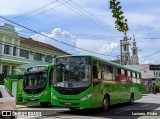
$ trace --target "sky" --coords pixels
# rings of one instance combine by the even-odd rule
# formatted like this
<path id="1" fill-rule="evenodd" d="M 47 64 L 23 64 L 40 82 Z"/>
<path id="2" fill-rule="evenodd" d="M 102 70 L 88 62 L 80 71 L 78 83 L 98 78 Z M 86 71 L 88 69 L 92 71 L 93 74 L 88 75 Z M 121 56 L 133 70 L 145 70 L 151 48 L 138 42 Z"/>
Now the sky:
<path id="1" fill-rule="evenodd" d="M 36 31 L 42 34 L 52 38 L 52 39 L 47 38 L 41 35 L 35 33 L 17 25 L 4 20 L 0 18 L 0 25 L 7 23 L 12 24 L 16 29 L 20 36 L 26 37 L 30 37 L 34 39 L 45 43 L 50 44 L 60 49 L 72 54 L 91 54 L 102 58 L 108 60 L 116 60 L 120 53 L 120 40 L 122 40 L 124 35 L 120 32 L 115 29 L 114 21 L 115 21 L 109 8 L 108 0 L 71 0 L 4 0 L 0 2 L 0 15 L 21 25 Z M 133 34 L 137 43 L 139 60 L 140 64 L 146 64 L 150 63 L 155 64 L 160 64 L 160 57 L 159 59 L 160 51 L 159 43 L 160 37 L 160 25 L 159 21 L 160 17 L 160 7 L 159 9 L 160 1 L 158 0 L 140 0 L 119 0 L 121 3 L 123 13 L 124 11 L 124 16 L 128 19 L 128 23 L 129 29 L 127 33 L 128 38 L 131 38 L 130 43 L 130 49 L 132 46 Z M 56 41 L 64 42 L 65 44 L 60 43 Z M 56 39 L 57 41 L 53 40 Z"/>

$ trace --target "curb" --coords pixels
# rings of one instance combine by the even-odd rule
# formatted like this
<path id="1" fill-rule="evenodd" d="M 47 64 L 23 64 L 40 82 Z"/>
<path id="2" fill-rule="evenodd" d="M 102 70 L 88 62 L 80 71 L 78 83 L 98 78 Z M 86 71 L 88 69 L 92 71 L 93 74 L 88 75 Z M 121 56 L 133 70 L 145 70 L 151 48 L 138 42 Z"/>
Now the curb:
<path id="1" fill-rule="evenodd" d="M 24 105 L 16 105 L 16 107 L 17 109 L 22 108 L 26 108 L 26 106 Z"/>

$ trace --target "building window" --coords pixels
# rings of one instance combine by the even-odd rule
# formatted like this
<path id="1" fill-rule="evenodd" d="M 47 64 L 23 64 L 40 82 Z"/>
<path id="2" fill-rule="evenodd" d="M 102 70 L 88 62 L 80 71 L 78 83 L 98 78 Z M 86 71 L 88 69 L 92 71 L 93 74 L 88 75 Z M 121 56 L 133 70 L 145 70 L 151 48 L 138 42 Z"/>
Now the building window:
<path id="1" fill-rule="evenodd" d="M 16 47 L 13 47 L 13 56 L 16 56 Z"/>
<path id="2" fill-rule="evenodd" d="M 34 56 L 34 60 L 41 61 L 42 61 L 42 54 L 40 53 L 35 53 Z"/>
<path id="3" fill-rule="evenodd" d="M 4 54 L 9 54 L 10 46 L 8 45 L 4 45 Z"/>
<path id="4" fill-rule="evenodd" d="M 127 47 L 125 43 L 124 47 L 124 51 L 127 51 Z"/>
<path id="5" fill-rule="evenodd" d="M 15 74 L 15 68 L 17 67 L 13 66 L 12 65 L 12 69 L 11 74 Z"/>
<path id="6" fill-rule="evenodd" d="M 29 59 L 29 51 L 21 49 L 20 50 L 20 57 L 26 57 L 24 58 Z"/>
<path id="7" fill-rule="evenodd" d="M 2 69 L 2 73 L 3 71 L 5 78 L 7 75 L 7 71 L 8 65 L 3 65 Z"/>
<path id="8" fill-rule="evenodd" d="M 45 62 L 52 62 L 52 57 L 53 56 L 49 55 L 45 57 Z"/>
<path id="9" fill-rule="evenodd" d="M 133 49 L 133 55 L 136 55 L 136 49 Z"/>

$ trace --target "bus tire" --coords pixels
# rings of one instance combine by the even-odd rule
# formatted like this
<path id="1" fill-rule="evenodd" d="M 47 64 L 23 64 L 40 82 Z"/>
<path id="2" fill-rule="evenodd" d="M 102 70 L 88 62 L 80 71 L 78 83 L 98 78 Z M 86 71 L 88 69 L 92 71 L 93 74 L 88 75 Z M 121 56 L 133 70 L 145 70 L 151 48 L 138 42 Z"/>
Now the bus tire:
<path id="1" fill-rule="evenodd" d="M 48 105 L 48 103 L 46 102 L 40 102 L 41 107 L 47 107 Z"/>
<path id="2" fill-rule="evenodd" d="M 132 93 L 130 97 L 130 99 L 129 104 L 133 104 L 134 102 L 134 94 Z"/>
<path id="3" fill-rule="evenodd" d="M 110 100 L 108 95 L 105 95 L 103 101 L 103 109 L 104 111 L 108 111 L 109 110 Z"/>

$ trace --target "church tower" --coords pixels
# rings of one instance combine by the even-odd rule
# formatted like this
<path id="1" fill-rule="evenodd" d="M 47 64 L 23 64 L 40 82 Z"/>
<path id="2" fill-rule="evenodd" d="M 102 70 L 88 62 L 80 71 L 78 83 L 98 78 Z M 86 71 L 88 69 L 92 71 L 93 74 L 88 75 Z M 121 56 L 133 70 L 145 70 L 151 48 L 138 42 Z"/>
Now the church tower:
<path id="1" fill-rule="evenodd" d="M 139 64 L 138 53 L 138 47 L 136 45 L 135 37 L 133 35 L 133 45 L 131 49 L 132 49 L 131 63 L 131 65 L 135 65 Z"/>
<path id="2" fill-rule="evenodd" d="M 122 47 L 122 65 L 129 65 L 130 63 L 130 58 L 129 45 L 130 45 L 128 41 L 128 39 L 126 35 L 126 34 L 125 32 L 124 39 L 123 41 L 122 39 L 122 45 L 121 43 Z"/>

